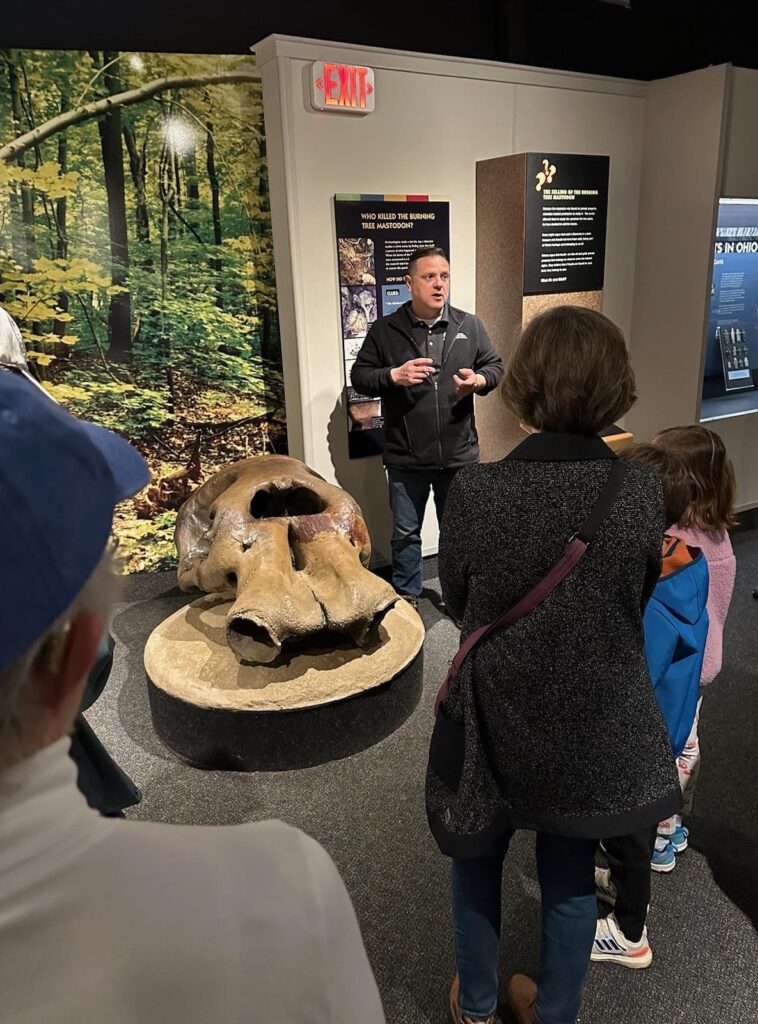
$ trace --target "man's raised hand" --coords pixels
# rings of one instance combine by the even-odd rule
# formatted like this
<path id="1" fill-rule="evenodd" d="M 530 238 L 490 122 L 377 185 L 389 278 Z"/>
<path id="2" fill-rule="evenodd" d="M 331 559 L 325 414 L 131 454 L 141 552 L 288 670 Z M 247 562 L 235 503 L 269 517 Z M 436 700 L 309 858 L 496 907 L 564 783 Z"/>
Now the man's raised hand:
<path id="1" fill-rule="evenodd" d="M 486 382 L 485 378 L 480 374 L 469 368 L 460 368 L 457 374 L 453 374 L 453 380 L 455 387 L 456 394 L 460 397 L 464 397 L 483 387 Z"/>
<path id="2" fill-rule="evenodd" d="M 434 372 L 432 359 L 423 357 L 410 360 L 398 367 L 392 368 L 391 373 L 392 380 L 396 385 L 405 386 L 412 386 L 423 382 L 430 374 Z"/>

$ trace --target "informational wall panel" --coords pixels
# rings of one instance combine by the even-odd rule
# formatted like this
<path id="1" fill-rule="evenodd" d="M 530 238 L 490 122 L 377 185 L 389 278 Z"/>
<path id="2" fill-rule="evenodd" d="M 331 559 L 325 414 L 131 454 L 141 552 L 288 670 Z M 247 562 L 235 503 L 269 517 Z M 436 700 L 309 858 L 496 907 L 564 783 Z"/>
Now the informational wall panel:
<path id="1" fill-rule="evenodd" d="M 604 277 L 605 247 L 608 195 L 609 157 L 559 154 L 547 155 L 528 153 L 526 159 L 524 270 L 524 295 L 602 291 Z"/>
<path id="2" fill-rule="evenodd" d="M 345 394 L 348 422 L 350 459 L 383 453 L 383 424 L 380 399 L 358 394 L 350 383 L 350 373 L 370 326 L 378 317 L 390 314 L 411 297 L 405 282 L 409 258 L 417 248 L 440 247 L 449 255 L 449 204 L 444 198 L 419 195 L 335 195 L 335 216 L 341 311 L 341 326 L 345 379 Z"/>

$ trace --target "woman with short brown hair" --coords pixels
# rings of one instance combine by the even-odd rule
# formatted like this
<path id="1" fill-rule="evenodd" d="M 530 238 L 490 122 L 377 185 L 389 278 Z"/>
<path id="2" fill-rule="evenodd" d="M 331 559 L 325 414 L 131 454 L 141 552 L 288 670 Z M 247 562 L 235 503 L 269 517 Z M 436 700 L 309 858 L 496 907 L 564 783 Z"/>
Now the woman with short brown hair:
<path id="1" fill-rule="evenodd" d="M 576 434 L 597 434 L 627 412 L 636 400 L 635 381 L 622 332 L 610 319 L 600 313 L 579 306 L 561 306 L 537 316 L 525 327 L 509 363 L 502 389 L 504 399 L 523 423 L 538 431 L 568 432 Z"/>
<path id="2" fill-rule="evenodd" d="M 595 933 L 594 852 L 598 838 L 629 833 L 660 821 L 679 807 L 680 795 L 665 727 L 651 687 L 643 646 L 642 612 L 658 577 L 665 516 L 661 483 L 653 467 L 627 463 L 618 492 L 580 559 L 565 578 L 522 619 L 483 638 L 464 662 L 441 706 L 427 776 L 427 807 L 431 828 L 443 853 L 452 857 L 457 974 L 451 993 L 451 1015 L 454 1022 L 493 1021 L 497 1002 L 502 866 L 511 836 L 519 828 L 537 832 L 537 865 L 542 894 L 542 948 L 536 983 L 517 975 L 509 987 L 510 1006 L 521 1024 L 574 1024 Z M 439 563 L 443 597 L 452 615 L 462 621 L 462 640 L 512 607 L 542 579 L 608 492 L 615 456 L 598 434 L 629 409 L 635 399 L 634 378 L 621 331 L 602 314 L 566 305 L 539 315 L 525 328 L 512 356 L 502 391 L 529 436 L 501 462 L 465 467 L 453 480 L 440 536 Z"/>

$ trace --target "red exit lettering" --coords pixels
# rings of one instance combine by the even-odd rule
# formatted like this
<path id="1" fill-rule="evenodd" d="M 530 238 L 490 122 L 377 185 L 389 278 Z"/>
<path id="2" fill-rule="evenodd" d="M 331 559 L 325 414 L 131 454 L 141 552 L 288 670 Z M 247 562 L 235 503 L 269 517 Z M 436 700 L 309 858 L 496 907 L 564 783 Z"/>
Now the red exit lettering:
<path id="1" fill-rule="evenodd" d="M 329 106 L 346 107 L 356 109 L 365 109 L 367 94 L 367 68 L 325 62 L 323 66 L 323 89 L 325 104 Z"/>

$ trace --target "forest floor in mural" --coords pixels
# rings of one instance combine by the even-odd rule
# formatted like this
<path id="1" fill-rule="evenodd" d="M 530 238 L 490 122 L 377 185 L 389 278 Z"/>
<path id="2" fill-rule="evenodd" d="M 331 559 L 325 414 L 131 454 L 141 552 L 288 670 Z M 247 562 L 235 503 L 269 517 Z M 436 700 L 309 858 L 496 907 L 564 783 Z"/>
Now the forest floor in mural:
<path id="1" fill-rule="evenodd" d="M 286 453 L 287 447 L 261 87 L 252 58 L 97 51 L 30 51 L 0 50 L 0 303 L 20 326 L 30 367 L 53 397 L 76 414 L 120 432 L 149 460 L 153 480 L 146 490 L 117 509 L 116 529 L 126 570 L 165 569 L 174 563 L 173 529 L 178 508 L 192 490 L 228 462 L 266 452 Z"/>

